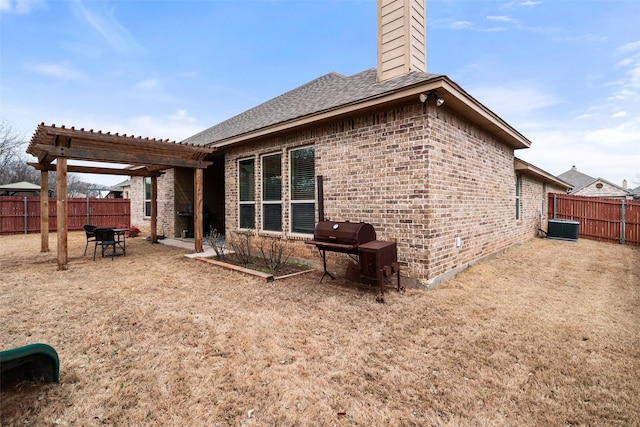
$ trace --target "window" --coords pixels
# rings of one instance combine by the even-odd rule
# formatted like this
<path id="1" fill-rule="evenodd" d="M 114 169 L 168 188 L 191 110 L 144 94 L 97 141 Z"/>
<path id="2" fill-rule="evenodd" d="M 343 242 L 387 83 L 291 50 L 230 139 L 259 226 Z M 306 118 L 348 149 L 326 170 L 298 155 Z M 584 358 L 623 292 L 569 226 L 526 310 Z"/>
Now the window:
<path id="1" fill-rule="evenodd" d="M 315 154 L 314 147 L 306 147 L 301 149 L 291 150 L 290 155 L 290 227 L 292 233 L 313 234 L 315 225 Z"/>
<path id="2" fill-rule="evenodd" d="M 282 169 L 281 162 L 282 154 L 277 154 L 262 156 L 262 229 L 267 231 L 282 232 Z"/>
<path id="3" fill-rule="evenodd" d="M 144 216 L 150 217 L 151 215 L 151 178 L 149 177 L 145 177 L 144 180 Z"/>
<path id="4" fill-rule="evenodd" d="M 239 161 L 238 166 L 239 198 L 239 229 L 251 229 L 255 228 L 255 163 L 253 158 Z"/>
<path id="5" fill-rule="evenodd" d="M 515 207 L 516 219 L 521 219 L 521 199 L 522 185 L 521 176 L 517 175 L 516 178 L 515 184 L 516 186 L 515 190 L 516 196 L 516 205 Z"/>

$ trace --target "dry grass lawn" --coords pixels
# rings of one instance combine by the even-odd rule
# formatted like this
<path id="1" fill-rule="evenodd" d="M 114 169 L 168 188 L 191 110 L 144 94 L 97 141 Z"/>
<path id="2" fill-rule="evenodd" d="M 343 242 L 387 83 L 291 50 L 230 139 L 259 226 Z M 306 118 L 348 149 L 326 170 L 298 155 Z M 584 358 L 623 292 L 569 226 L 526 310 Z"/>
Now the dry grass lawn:
<path id="1" fill-rule="evenodd" d="M 3 350 L 35 342 L 49 343 L 57 350 L 61 361 L 61 384 L 21 383 L 0 393 L 1 425 L 32 425 L 307 426 L 579 426 L 640 426 L 640 249 L 584 240 L 575 243 L 537 239 L 471 268 L 434 291 L 389 292 L 384 305 L 375 302 L 376 293 L 326 279 L 319 285 L 320 272 L 270 283 L 183 257 L 184 250 L 149 243 L 141 238 L 129 239 L 127 257 L 94 260 L 83 256 L 84 234 L 69 234 L 69 270 L 56 272 L 55 233 L 51 239 L 52 253 L 40 253 L 40 235 L 0 236 L 0 346 Z"/>

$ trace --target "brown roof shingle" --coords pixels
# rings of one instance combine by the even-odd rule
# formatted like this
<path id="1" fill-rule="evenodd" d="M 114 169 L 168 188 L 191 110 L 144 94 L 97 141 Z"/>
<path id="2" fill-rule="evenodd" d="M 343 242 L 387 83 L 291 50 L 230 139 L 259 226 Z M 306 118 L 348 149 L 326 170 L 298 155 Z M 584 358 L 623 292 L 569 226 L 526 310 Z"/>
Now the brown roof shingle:
<path id="1" fill-rule="evenodd" d="M 373 98 L 434 79 L 442 77 L 441 75 L 421 72 L 412 72 L 396 78 L 376 83 L 376 69 L 370 69 L 350 76 L 346 76 L 333 72 L 320 77 L 205 130 L 184 140 L 183 143 L 198 145 L 204 145 L 211 144 L 277 124 Z"/>

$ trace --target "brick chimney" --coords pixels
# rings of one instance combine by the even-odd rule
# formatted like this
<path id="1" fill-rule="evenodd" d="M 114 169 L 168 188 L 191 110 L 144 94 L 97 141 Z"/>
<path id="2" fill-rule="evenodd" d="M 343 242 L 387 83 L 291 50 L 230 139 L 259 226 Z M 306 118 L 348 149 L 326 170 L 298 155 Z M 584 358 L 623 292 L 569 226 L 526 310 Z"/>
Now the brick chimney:
<path id="1" fill-rule="evenodd" d="M 419 71 L 426 72 L 426 9 L 425 0 L 377 0 L 378 42 L 377 81 L 379 82 L 406 74 L 412 71 Z"/>

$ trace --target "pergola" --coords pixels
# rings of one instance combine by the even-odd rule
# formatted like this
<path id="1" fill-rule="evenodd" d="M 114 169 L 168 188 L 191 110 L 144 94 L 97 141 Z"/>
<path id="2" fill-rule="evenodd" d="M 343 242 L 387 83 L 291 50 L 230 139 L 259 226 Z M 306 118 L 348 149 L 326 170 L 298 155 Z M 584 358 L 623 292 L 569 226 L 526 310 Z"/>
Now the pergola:
<path id="1" fill-rule="evenodd" d="M 26 151 L 38 159 L 38 163 L 28 163 L 41 172 L 41 252 L 49 252 L 48 213 L 48 171 L 56 171 L 57 211 L 57 248 L 58 270 L 66 270 L 68 262 L 67 233 L 67 172 L 151 177 L 151 241 L 157 244 L 157 178 L 167 169 L 178 167 L 194 168 L 194 228 L 195 252 L 203 252 L 203 231 L 202 226 L 203 204 L 203 170 L 213 163 L 205 158 L 216 150 L 213 148 L 139 137 L 107 133 L 99 131 L 50 126 L 41 123 L 37 128 Z M 67 164 L 68 159 L 117 164 L 125 164 L 138 166 L 132 169 L 120 169 L 113 167 L 76 166 Z"/>

